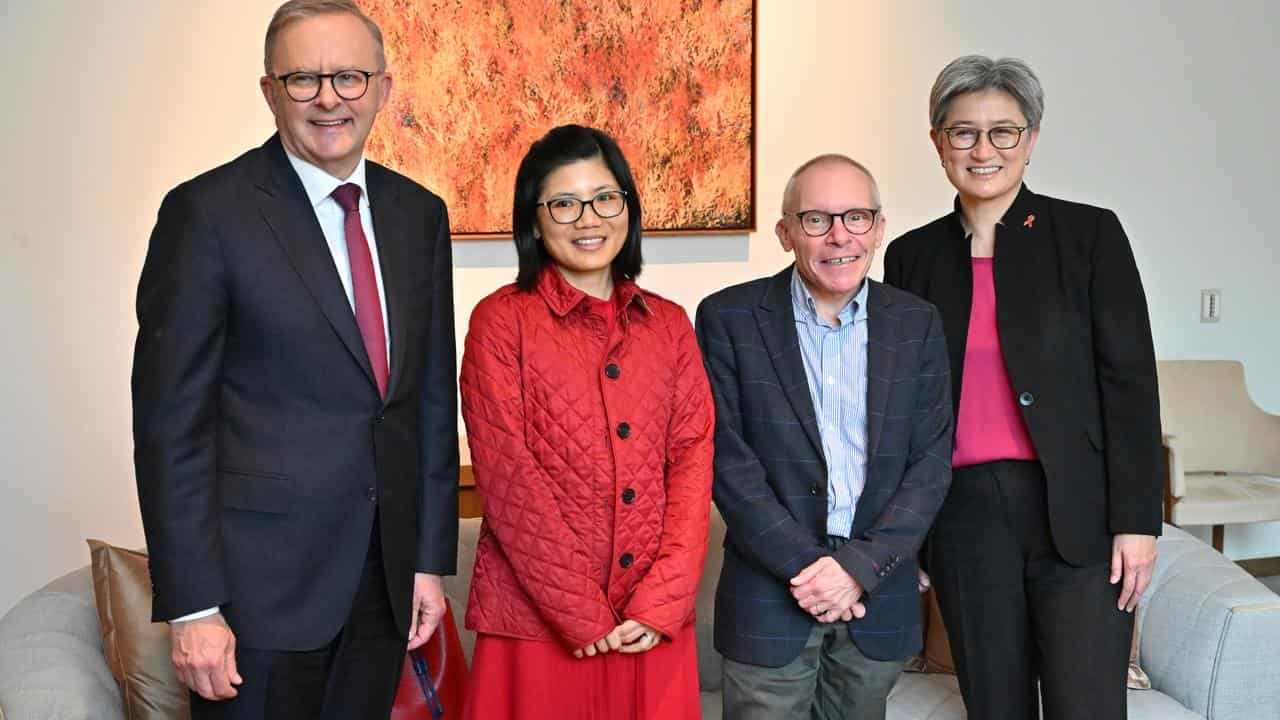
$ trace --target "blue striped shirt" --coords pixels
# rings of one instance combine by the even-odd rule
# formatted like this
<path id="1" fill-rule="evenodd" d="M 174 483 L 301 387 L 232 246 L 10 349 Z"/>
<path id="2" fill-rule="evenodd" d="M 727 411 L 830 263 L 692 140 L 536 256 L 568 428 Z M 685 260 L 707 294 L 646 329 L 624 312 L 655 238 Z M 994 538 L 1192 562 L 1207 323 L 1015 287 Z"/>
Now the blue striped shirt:
<path id="1" fill-rule="evenodd" d="M 827 467 L 828 495 L 827 534 L 846 538 L 850 538 L 857 502 L 865 486 L 867 454 L 867 354 L 868 350 L 866 302 L 869 284 L 864 280 L 858 294 L 837 314 L 838 325 L 831 325 L 818 314 L 813 299 L 797 270 L 793 270 L 791 283 L 794 314 L 798 338 Z"/>

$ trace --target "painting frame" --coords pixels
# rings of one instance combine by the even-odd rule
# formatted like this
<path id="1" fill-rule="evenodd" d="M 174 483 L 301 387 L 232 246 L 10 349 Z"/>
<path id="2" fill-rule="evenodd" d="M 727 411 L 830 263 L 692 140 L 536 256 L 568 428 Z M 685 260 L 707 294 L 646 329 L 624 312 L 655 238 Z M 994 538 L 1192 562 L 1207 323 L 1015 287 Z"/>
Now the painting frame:
<path id="1" fill-rule="evenodd" d="M 461 27 L 437 16 L 456 5 L 445 0 L 360 0 L 360 5 L 381 27 L 395 87 L 371 134 L 367 149 L 369 158 L 405 174 L 444 198 L 450 209 L 453 239 L 509 239 L 514 172 L 530 143 L 558 123 L 575 122 L 599 127 L 615 137 L 629 160 L 644 204 L 646 235 L 709 235 L 744 234 L 756 231 L 758 0 L 491 0 L 466 6 L 476 17 L 476 27 Z M 500 28 L 492 39 L 475 40 L 492 27 Z M 548 63 L 544 69 L 530 64 L 533 57 Z"/>

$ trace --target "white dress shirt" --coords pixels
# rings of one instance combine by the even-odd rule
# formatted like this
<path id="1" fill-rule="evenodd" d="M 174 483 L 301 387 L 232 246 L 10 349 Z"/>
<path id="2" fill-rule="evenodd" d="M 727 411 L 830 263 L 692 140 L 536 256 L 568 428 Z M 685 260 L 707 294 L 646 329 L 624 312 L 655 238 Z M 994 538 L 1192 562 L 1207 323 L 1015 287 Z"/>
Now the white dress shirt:
<path id="1" fill-rule="evenodd" d="M 831 325 L 818 313 L 811 294 L 798 270 L 793 270 L 792 281 L 793 310 L 799 343 L 828 471 L 828 498 L 827 535 L 849 539 L 852 535 L 852 528 L 858 502 L 865 487 L 867 467 L 868 296 L 869 283 L 864 279 L 856 296 L 839 311 L 837 324 Z"/>

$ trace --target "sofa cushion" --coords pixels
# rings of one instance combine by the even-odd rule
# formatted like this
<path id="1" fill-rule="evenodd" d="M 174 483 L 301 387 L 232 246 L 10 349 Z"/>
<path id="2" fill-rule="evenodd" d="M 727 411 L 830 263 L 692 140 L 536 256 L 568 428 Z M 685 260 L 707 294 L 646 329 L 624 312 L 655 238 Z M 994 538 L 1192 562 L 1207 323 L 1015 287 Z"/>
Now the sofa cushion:
<path id="1" fill-rule="evenodd" d="M 96 601 L 101 628 L 104 655 L 121 691 L 126 718 L 130 720 L 167 720 L 190 717 L 188 690 L 178 680 L 172 664 L 169 629 L 164 623 L 151 623 L 152 594 L 146 554 L 112 546 L 97 540 L 89 540 Z"/>
<path id="2" fill-rule="evenodd" d="M 1179 525 L 1213 525 L 1270 521 L 1280 517 L 1280 479 L 1262 475 L 1198 473 L 1186 473 L 1186 494 L 1173 505 L 1173 522 Z"/>
<path id="3" fill-rule="evenodd" d="M 1127 720 L 1204 720 L 1203 716 L 1189 710 L 1169 696 L 1157 691 L 1139 691 L 1129 690 L 1127 696 Z"/>
<path id="4" fill-rule="evenodd" d="M 695 607 L 696 632 L 698 647 L 699 684 L 702 691 L 715 693 L 718 698 L 721 689 L 723 657 L 714 648 L 714 617 L 715 591 L 723 564 L 723 547 L 726 531 L 723 519 L 716 508 L 712 505 L 707 548 L 702 576 L 698 588 Z M 716 714 L 708 717 L 720 717 Z"/>
<path id="5" fill-rule="evenodd" d="M 465 628 L 464 620 L 466 613 L 481 521 L 479 518 L 464 518 L 459 521 L 459 533 L 457 563 L 457 574 L 443 578 L 443 589 L 452 608 L 455 624 L 468 664 L 470 664 L 476 639 L 475 633 Z"/>

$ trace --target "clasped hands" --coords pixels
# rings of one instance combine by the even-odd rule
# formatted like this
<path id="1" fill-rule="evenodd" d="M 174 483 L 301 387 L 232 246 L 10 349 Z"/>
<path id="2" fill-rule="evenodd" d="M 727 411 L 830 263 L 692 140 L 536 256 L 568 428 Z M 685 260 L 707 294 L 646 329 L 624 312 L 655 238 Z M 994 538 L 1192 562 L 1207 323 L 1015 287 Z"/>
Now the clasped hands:
<path id="1" fill-rule="evenodd" d="M 862 601 L 863 587 L 830 556 L 825 556 L 811 564 L 790 580 L 792 587 L 791 592 L 801 608 L 823 623 L 844 622 L 864 617 L 866 613 L 865 605 Z M 918 573 L 918 591 L 924 593 L 930 586 L 930 578 L 921 569 Z"/>
<path id="2" fill-rule="evenodd" d="M 821 623 L 845 622 L 866 616 L 866 608 L 862 602 L 863 588 L 832 556 L 823 556 L 808 566 L 790 580 L 791 593 L 801 608 Z"/>
<path id="3" fill-rule="evenodd" d="M 603 637 L 573 652 L 575 658 L 591 657 L 613 651 L 629 654 L 645 652 L 657 646 L 661 639 L 661 633 L 654 629 L 635 620 L 626 620 Z"/>

